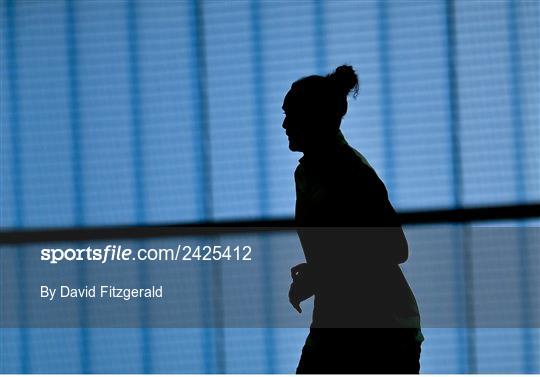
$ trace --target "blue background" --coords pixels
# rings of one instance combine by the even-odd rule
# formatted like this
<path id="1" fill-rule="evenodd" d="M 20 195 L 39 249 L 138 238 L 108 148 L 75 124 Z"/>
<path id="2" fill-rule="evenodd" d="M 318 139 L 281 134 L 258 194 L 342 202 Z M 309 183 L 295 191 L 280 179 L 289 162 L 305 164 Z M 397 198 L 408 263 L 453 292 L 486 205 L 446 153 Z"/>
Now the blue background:
<path id="1" fill-rule="evenodd" d="M 393 204 L 400 211 L 532 203 L 540 201 L 539 6 L 537 1 L 294 1 L 81 1 L 1 1 L 0 90 L 1 121 L 0 156 L 0 224 L 3 230 L 129 224 L 155 224 L 292 217 L 294 206 L 294 169 L 300 156 L 289 152 L 282 127 L 282 98 L 294 80 L 309 74 L 326 74 L 345 62 L 354 66 L 361 80 L 360 96 L 349 100 L 349 111 L 341 126 L 348 141 L 368 158 L 386 184 Z M 305 337 L 304 330 L 225 330 L 216 335 L 212 330 L 83 330 L 1 330 L 2 372 L 293 372 Z M 538 372 L 538 330 L 475 330 L 426 330 L 423 372 Z M 471 350 L 469 337 L 478 340 Z"/>

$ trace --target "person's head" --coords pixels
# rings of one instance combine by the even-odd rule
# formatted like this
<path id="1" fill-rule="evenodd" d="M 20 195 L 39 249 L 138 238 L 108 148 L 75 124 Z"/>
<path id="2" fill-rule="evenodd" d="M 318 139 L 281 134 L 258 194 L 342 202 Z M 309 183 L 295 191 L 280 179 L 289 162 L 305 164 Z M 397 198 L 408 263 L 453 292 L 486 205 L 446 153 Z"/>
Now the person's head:
<path id="1" fill-rule="evenodd" d="M 347 111 L 347 96 L 353 90 L 355 98 L 359 87 L 357 75 L 350 65 L 342 65 L 329 75 L 323 76 L 314 75 L 302 78 L 292 84 L 291 88 L 284 98 L 283 107 L 285 118 L 282 125 L 289 139 L 289 149 L 293 151 L 302 151 L 318 149 L 334 139 L 341 124 L 341 120 Z"/>

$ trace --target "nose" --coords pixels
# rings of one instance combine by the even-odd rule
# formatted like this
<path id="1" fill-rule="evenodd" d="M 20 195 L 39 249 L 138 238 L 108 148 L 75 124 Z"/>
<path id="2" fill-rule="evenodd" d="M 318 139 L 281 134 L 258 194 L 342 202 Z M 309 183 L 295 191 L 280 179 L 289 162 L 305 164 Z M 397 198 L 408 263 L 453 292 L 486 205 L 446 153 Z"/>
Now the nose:
<path id="1" fill-rule="evenodd" d="M 287 123 L 286 125 L 287 121 L 286 117 L 283 121 L 282 126 L 282 128 L 286 130 L 287 128 Z"/>

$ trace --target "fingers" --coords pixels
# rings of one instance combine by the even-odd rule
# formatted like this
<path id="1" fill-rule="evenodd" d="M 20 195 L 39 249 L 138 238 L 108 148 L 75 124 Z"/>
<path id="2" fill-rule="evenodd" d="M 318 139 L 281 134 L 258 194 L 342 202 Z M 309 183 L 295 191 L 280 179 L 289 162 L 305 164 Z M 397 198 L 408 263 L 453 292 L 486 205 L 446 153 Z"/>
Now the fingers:
<path id="1" fill-rule="evenodd" d="M 302 310 L 300 306 L 300 301 L 297 300 L 292 298 L 293 297 L 289 296 L 289 301 L 295 310 L 296 310 L 300 313 L 302 313 Z"/>
<path id="2" fill-rule="evenodd" d="M 302 313 L 302 308 L 301 310 L 300 303 L 301 301 L 299 300 L 294 288 L 292 284 L 291 287 L 289 291 L 289 301 L 294 308 L 294 309 L 298 311 L 298 313 Z"/>

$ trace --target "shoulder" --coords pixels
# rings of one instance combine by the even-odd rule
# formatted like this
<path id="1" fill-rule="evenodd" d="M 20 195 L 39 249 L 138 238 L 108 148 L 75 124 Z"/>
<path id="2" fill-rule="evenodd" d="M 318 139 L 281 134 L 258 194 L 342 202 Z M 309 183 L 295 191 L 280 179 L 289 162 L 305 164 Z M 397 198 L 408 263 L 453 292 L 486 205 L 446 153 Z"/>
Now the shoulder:
<path id="1" fill-rule="evenodd" d="M 386 187 L 374 169 L 363 155 L 355 149 L 349 146 L 348 145 L 343 154 L 343 158 L 344 172 L 350 183 L 355 186 L 359 185 L 367 189 L 383 191 L 386 194 Z"/>

